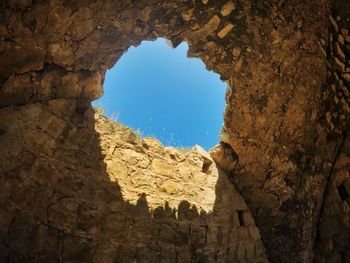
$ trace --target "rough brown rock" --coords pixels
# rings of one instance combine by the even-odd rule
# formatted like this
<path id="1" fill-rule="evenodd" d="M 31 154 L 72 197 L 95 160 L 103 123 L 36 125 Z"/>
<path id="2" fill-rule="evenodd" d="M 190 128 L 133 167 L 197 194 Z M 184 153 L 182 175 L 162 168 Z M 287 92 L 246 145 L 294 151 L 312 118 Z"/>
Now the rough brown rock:
<path id="1" fill-rule="evenodd" d="M 157 0 L 85 1 L 8 1 L 0 2 L 0 128 L 1 224 L 0 254 L 4 262 L 56 261 L 77 262 L 93 261 L 98 262 L 149 262 L 156 258 L 160 262 L 176 258 L 178 262 L 190 262 L 193 254 L 199 262 L 227 262 L 229 258 L 241 258 L 241 262 L 254 262 L 257 255 L 264 255 L 265 247 L 270 262 L 341 262 L 347 259 L 349 234 L 346 222 L 337 222 L 348 216 L 347 199 L 339 200 L 348 189 L 344 168 L 338 170 L 340 157 L 349 158 L 344 152 L 350 112 L 348 71 L 350 54 L 349 35 L 350 3 L 341 0 L 279 1 L 161 1 Z M 172 176 L 175 165 L 168 166 L 169 162 L 182 162 L 183 154 L 173 149 L 165 149 L 152 139 L 145 139 L 139 147 L 137 136 L 120 128 L 120 145 L 109 148 L 111 136 L 98 134 L 99 124 L 91 114 L 90 101 L 102 95 L 105 70 L 113 65 L 129 47 L 163 36 L 175 47 L 185 40 L 190 45 L 189 56 L 200 57 L 209 69 L 217 72 L 229 85 L 220 144 L 212 153 L 213 158 L 234 183 L 252 214 L 260 235 L 254 229 L 231 229 L 230 238 L 250 241 L 226 247 L 225 221 L 213 228 L 211 221 L 189 233 L 190 218 L 202 220 L 202 216 L 191 208 L 191 202 L 205 211 L 211 201 L 201 205 L 185 191 L 181 193 L 182 198 L 191 200 L 181 205 L 181 218 L 187 218 L 184 224 L 173 219 L 172 209 L 168 207 L 153 212 L 169 221 L 156 221 L 150 214 L 150 206 L 164 205 L 156 197 L 149 201 L 146 194 L 137 199 L 128 186 L 143 187 L 140 172 L 123 185 L 130 199 L 124 202 L 122 186 L 117 185 L 139 169 L 162 176 Z M 203 155 L 180 174 L 190 177 L 196 194 L 209 170 L 203 173 Z M 215 196 L 225 196 L 214 203 L 228 205 L 235 190 L 224 175 L 216 183 Z M 148 196 L 163 189 L 166 196 L 179 196 L 178 180 L 168 180 L 166 186 L 159 188 L 153 177 L 147 182 Z M 211 217 L 222 218 L 235 212 L 227 207 Z M 244 218 L 248 208 L 234 215 L 235 225 Z M 129 160 L 113 159 L 114 150 L 120 156 L 130 156 Z M 138 246 L 139 239 L 148 244 Z M 156 154 L 164 151 L 163 158 Z"/>

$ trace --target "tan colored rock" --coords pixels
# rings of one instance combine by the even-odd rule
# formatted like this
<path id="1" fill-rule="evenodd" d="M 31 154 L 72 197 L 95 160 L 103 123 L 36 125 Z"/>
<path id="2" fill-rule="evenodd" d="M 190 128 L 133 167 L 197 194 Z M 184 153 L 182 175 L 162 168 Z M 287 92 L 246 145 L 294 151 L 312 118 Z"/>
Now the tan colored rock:
<path id="1" fill-rule="evenodd" d="M 194 32 L 194 37 L 204 38 L 211 34 L 211 33 L 217 29 L 221 21 L 219 17 L 216 15 L 215 15 L 200 29 L 198 31 Z"/>
<path id="2" fill-rule="evenodd" d="M 216 162 L 220 164 L 222 169 L 229 173 L 230 173 L 236 168 L 237 160 L 237 156 L 236 155 L 230 146 L 224 143 L 220 143 L 212 149 L 211 148 L 210 154 L 215 161 Z"/>
<path id="3" fill-rule="evenodd" d="M 337 22 L 333 17 L 332 15 L 329 17 L 331 24 L 336 32 L 340 31 L 339 30 L 339 28 Z"/>
<path id="4" fill-rule="evenodd" d="M 236 7 L 235 6 L 234 2 L 230 0 L 230 2 L 229 0 L 226 4 L 225 3 L 222 7 L 220 12 L 222 16 L 227 16 L 232 13 L 231 12 L 235 10 Z"/>
<path id="5" fill-rule="evenodd" d="M 98 99 L 102 94 L 103 89 L 102 86 L 102 74 L 99 72 L 96 72 L 92 73 L 88 76 L 86 76 L 79 81 L 80 88 L 81 86 L 83 90 L 83 96 L 86 98 L 93 99 L 91 100 Z"/>
<path id="6" fill-rule="evenodd" d="M 166 161 L 161 159 L 153 159 L 151 163 L 151 170 L 156 173 L 162 175 L 167 176 L 171 176 L 173 173 L 171 165 Z"/>
<path id="7" fill-rule="evenodd" d="M 243 64 L 244 61 L 242 57 L 240 57 L 240 58 L 237 62 L 234 67 L 236 72 L 240 72 L 242 68 Z"/>
<path id="8" fill-rule="evenodd" d="M 64 41 L 62 42 L 54 43 L 50 45 L 48 49 L 49 51 L 49 55 L 51 58 L 52 62 L 58 65 L 63 66 L 70 66 L 73 64 L 74 60 L 74 53 L 71 47 L 71 43 L 68 43 Z"/>
<path id="9" fill-rule="evenodd" d="M 150 149 L 152 151 L 161 153 L 163 149 L 163 148 L 159 140 L 155 138 L 149 137 L 147 137 L 143 139 L 143 144 L 146 149 Z"/>
<path id="10" fill-rule="evenodd" d="M 181 196 L 183 192 L 183 190 L 179 185 L 177 181 L 169 180 L 165 180 L 167 181 L 163 181 L 161 185 L 159 187 L 160 192 L 171 195 L 171 196 L 175 195 L 177 196 Z"/>
<path id="11" fill-rule="evenodd" d="M 122 178 L 127 176 L 128 172 L 126 167 L 125 166 L 125 165 L 115 161 L 111 161 L 107 162 L 107 169 L 109 174 L 112 181 L 117 181 L 118 178 Z"/>
<path id="12" fill-rule="evenodd" d="M 334 57 L 334 61 L 336 66 L 339 71 L 344 72 L 345 70 L 345 65 L 341 60 L 336 57 Z"/>
<path id="13" fill-rule="evenodd" d="M 206 151 L 200 146 L 199 145 L 195 145 L 195 146 L 191 148 L 191 151 L 198 155 L 202 157 L 205 162 L 209 162 L 212 163 L 213 161 L 213 160 L 210 154 Z"/>
<path id="14" fill-rule="evenodd" d="M 343 36 L 340 34 L 338 36 L 338 43 L 341 43 L 339 44 L 344 45 L 345 41 Z"/>
<path id="15" fill-rule="evenodd" d="M 189 22 L 193 14 L 194 10 L 194 8 L 192 8 L 182 13 L 181 15 L 184 21 L 188 22 L 188 20 Z"/>
<path id="16" fill-rule="evenodd" d="M 232 54 L 234 57 L 239 57 L 241 53 L 241 48 L 237 47 L 235 47 L 234 49 L 233 47 Z"/>
<path id="17" fill-rule="evenodd" d="M 192 147 L 191 151 L 198 155 L 202 157 L 203 161 L 203 164 L 202 171 L 206 173 L 213 162 L 213 160 L 209 153 L 204 150 L 203 148 L 198 145 L 194 145 L 196 146 Z"/>
<path id="18" fill-rule="evenodd" d="M 341 61 L 345 63 L 346 62 L 346 58 L 345 54 L 341 48 L 338 42 L 337 44 L 336 42 L 335 47 L 335 51 L 338 57 Z"/>
<path id="19" fill-rule="evenodd" d="M 172 159 L 178 161 L 182 161 L 183 159 L 183 157 L 181 153 L 177 148 L 173 147 L 165 147 L 164 150 L 165 150 L 165 154 L 171 158 Z"/>
<path id="20" fill-rule="evenodd" d="M 141 168 L 145 169 L 146 168 L 149 166 L 150 162 L 147 155 L 140 153 L 134 150 L 129 149 L 125 149 L 121 151 L 120 150 L 121 160 L 122 160 L 127 164 Z"/>
<path id="21" fill-rule="evenodd" d="M 342 76 L 345 81 L 349 83 L 350 83 L 350 73 L 343 73 Z"/>
<path id="22" fill-rule="evenodd" d="M 225 25 L 223 29 L 221 29 L 218 33 L 218 37 L 222 39 L 234 28 L 234 25 L 231 23 L 229 23 Z"/>

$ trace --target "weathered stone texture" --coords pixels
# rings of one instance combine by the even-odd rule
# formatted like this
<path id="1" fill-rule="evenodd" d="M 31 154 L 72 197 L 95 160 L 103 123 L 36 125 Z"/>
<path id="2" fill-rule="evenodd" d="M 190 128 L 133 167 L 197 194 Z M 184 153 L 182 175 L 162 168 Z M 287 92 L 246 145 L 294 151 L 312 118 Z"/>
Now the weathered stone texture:
<path id="1" fill-rule="evenodd" d="M 321 216 L 319 223 L 315 262 L 350 262 L 350 257 L 349 253 L 350 241 L 349 237 L 350 233 L 350 181 L 350 138 L 348 135 L 344 140 L 341 150 L 335 163 L 329 180 Z"/>
<path id="2" fill-rule="evenodd" d="M 209 155 L 197 146 L 191 150 L 180 150 L 170 147 L 165 148 L 156 140 L 151 138 L 141 139 L 131 129 L 97 115 L 95 127 L 90 125 L 93 112 L 90 107 L 81 113 L 76 100 L 51 100 L 47 105 L 35 104 L 0 110 L 1 123 L 0 150 L 1 161 L 0 196 L 1 203 L 0 262 L 136 262 L 212 262 L 267 262 L 264 246 L 261 240 L 260 233 L 243 199 L 228 180 L 227 175 L 217 167 Z"/>
<path id="3" fill-rule="evenodd" d="M 189 45 L 189 56 L 200 57 L 209 70 L 217 72 L 228 84 L 221 142 L 211 153 L 217 165 L 228 174 L 250 209 L 261 234 L 270 262 L 311 262 L 319 240 L 317 233 L 324 233 L 323 221 L 327 221 L 332 184 L 334 168 L 344 135 L 349 127 L 349 26 L 350 7 L 348 1 L 334 0 L 257 1 L 249 0 L 205 0 L 161 1 L 157 0 L 85 1 L 25 1 L 6 0 L 0 3 L 0 107 L 2 112 L 0 138 L 7 138 L 2 143 L 0 161 L 2 186 L 1 199 L 6 212 L 0 221 L 9 237 L 18 236 L 24 243 L 1 245 L 0 251 L 10 251 L 12 262 L 21 261 L 20 251 L 26 255 L 31 251 L 27 246 L 36 246 L 34 241 L 47 243 L 46 250 L 34 255 L 70 253 L 72 261 L 82 258 L 98 258 L 99 253 L 110 253 L 112 259 L 118 243 L 118 255 L 133 254 L 139 261 L 157 257 L 161 258 L 178 257 L 178 262 L 190 261 L 191 250 L 189 246 L 180 250 L 169 249 L 166 256 L 158 255 L 156 250 L 115 241 L 102 242 L 101 249 L 89 235 L 84 240 L 71 224 L 81 224 L 94 235 L 107 235 L 99 227 L 110 225 L 110 221 L 102 222 L 110 212 L 108 206 L 115 194 L 117 200 L 124 198 L 141 209 L 149 232 L 145 234 L 156 248 L 159 224 L 145 211 L 153 206 L 163 206 L 162 200 L 154 197 L 159 194 L 169 197 L 169 204 L 178 206 L 175 196 L 182 195 L 198 208 L 208 212 L 213 195 L 205 199 L 199 187 L 203 182 L 203 170 L 211 188 L 215 177 L 207 166 L 199 170 L 200 161 L 190 164 L 198 173 L 181 170 L 177 154 L 186 159 L 183 154 L 170 149 L 164 149 L 151 140 L 140 147 L 133 136 L 119 140 L 135 146 L 109 148 L 113 144 L 107 133 L 100 148 L 93 117 L 86 116 L 90 101 L 102 95 L 105 70 L 115 63 L 130 46 L 137 46 L 141 41 L 165 37 L 175 47 L 185 40 Z M 202 258 L 219 261 L 227 255 L 251 257 L 253 251 L 262 251 L 249 243 L 223 251 L 201 250 Z M 147 188 L 149 197 L 138 197 L 129 186 L 139 183 L 143 175 L 160 175 L 137 187 Z M 177 173 L 191 178 L 194 188 L 180 188 L 173 180 L 161 180 Z M 339 251 L 345 251 L 346 246 L 333 245 L 334 256 L 317 252 L 320 257 L 339 262 Z M 124 226 L 124 218 L 119 218 L 121 240 L 130 234 Z M 259 235 L 253 230 L 241 230 L 239 236 L 244 237 L 251 233 L 257 240 Z M 50 222 L 36 225 L 36 219 L 44 212 L 48 215 L 39 222 Z M 170 240 L 186 243 L 187 239 L 165 236 Z M 46 237 L 34 239 L 32 233 L 37 231 Z M 114 192 L 116 184 L 123 184 L 124 188 Z M 199 194 L 196 200 L 191 193 L 193 189 Z M 50 225 L 56 220 L 60 220 L 61 226 Z M 75 243 L 70 250 L 62 245 Z M 189 232 L 180 225 L 178 232 Z M 35 120 L 42 120 L 38 128 Z M 114 159 L 113 152 L 117 153 L 118 160 Z M 15 218 L 6 215 L 19 214 Z M 330 246 L 330 237 L 325 242 Z"/>

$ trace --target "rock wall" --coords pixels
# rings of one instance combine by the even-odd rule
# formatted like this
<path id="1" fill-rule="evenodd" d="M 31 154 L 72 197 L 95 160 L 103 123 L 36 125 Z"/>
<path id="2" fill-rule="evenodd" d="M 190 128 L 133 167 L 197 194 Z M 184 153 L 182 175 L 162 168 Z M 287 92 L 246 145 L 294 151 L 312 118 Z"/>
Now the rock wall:
<path id="1" fill-rule="evenodd" d="M 136 172 L 123 169 L 130 166 L 119 159 L 121 166 L 106 168 L 94 128 L 95 120 L 91 117 L 84 119 L 90 107 L 90 101 L 102 95 L 104 75 L 107 68 L 111 67 L 131 45 L 137 45 L 142 41 L 165 36 L 175 47 L 183 41 L 189 42 L 189 55 L 201 58 L 208 68 L 217 72 L 229 85 L 226 96 L 225 124 L 221 134 L 221 143 L 212 151 L 212 156 L 235 185 L 251 211 L 258 227 L 270 262 L 312 262 L 316 250 L 319 257 L 325 258 L 318 248 L 325 230 L 320 228 L 328 213 L 328 195 L 332 195 L 331 190 L 335 169 L 349 123 L 346 75 L 349 53 L 339 35 L 345 39 L 348 35 L 350 8 L 346 1 L 336 0 L 255 1 L 251 0 L 181 0 L 176 1 L 144 0 L 99 1 L 57 0 L 42 1 L 20 0 L 7 0 L 0 3 L 0 85 L 1 137 L 7 139 L 2 141 L 1 174 L 4 185 L 0 198 L 11 216 L 17 212 L 22 221 L 34 221 L 48 207 L 29 205 L 36 202 L 50 203 L 48 212 L 58 210 L 52 218 L 61 218 L 68 226 L 76 220 L 74 211 L 88 211 L 84 221 L 101 214 L 98 209 L 107 209 L 105 204 L 90 208 L 80 208 L 68 197 L 55 199 L 47 198 L 45 192 L 51 190 L 27 184 L 37 177 L 55 180 L 59 192 L 65 193 L 72 186 L 76 195 L 85 195 L 80 178 L 84 174 L 84 182 L 93 185 L 96 179 L 93 174 L 102 174 L 106 180 L 112 173 L 107 169 L 117 169 L 115 173 L 128 174 Z M 60 115 L 78 130 L 73 148 L 65 154 L 63 147 L 70 130 L 62 123 L 51 120 Z M 3 228 L 12 237 L 17 235 L 23 223 L 2 215 Z M 110 196 L 109 183 L 98 190 L 91 190 L 88 195 Z M 54 247 L 62 254 L 62 237 L 54 240 L 47 239 L 47 248 Z M 207 211 L 209 201 L 190 199 L 196 207 Z M 18 240 L 31 243 L 33 229 L 28 226 L 26 234 Z M 27 246 L 20 243 L 19 247 L 3 248 L 14 255 Z M 154 169 L 162 169 L 162 161 L 145 168 L 151 175 Z M 135 194 L 128 188 L 127 202 L 137 203 Z M 79 241 L 73 248 L 95 253 Z M 34 166 L 37 157 L 50 159 L 39 167 Z M 334 258 L 347 247 L 337 245 L 333 251 Z M 150 196 L 150 207 L 164 205 Z M 36 127 L 31 118 L 43 119 L 43 126 Z M 52 236 L 67 235 L 65 228 L 61 227 Z M 128 185 L 127 177 L 119 177 L 117 181 Z M 17 116 L 19 111 L 23 117 L 4 120 L 6 116 Z M 59 169 L 53 169 L 49 163 L 59 163 Z M 117 194 L 119 199 L 125 198 L 121 189 Z M 344 62 L 338 45 L 346 57 Z M 185 191 L 186 199 L 191 194 Z M 27 170 L 33 170 L 28 177 Z M 94 242 L 93 238 L 85 242 Z"/>
<path id="2" fill-rule="evenodd" d="M 224 172 L 216 166 L 209 154 L 198 146 L 185 150 L 162 146 L 156 139 L 149 138 L 141 139 L 130 129 L 96 114 L 96 125 L 91 127 L 92 109 L 88 109 L 84 114 L 79 113 L 79 104 L 74 100 L 52 100 L 47 105 L 35 104 L 1 110 L 0 161 L 1 183 L 0 262 L 267 262 L 264 245 L 249 209 Z"/>
<path id="3" fill-rule="evenodd" d="M 328 39 L 321 39 L 320 44 L 325 56 L 329 60 L 328 69 L 328 85 L 325 85 L 323 92 L 323 100 L 326 113 L 324 119 L 328 126 L 330 139 L 335 137 L 340 139 L 341 143 L 338 149 L 336 157 L 331 165 L 331 169 L 327 178 L 325 191 L 320 212 L 320 216 L 317 223 L 317 231 L 314 262 L 350 262 L 349 254 L 350 242 L 349 220 L 350 216 L 349 206 L 350 202 L 349 195 L 350 191 L 349 184 L 350 180 L 349 175 L 350 167 L 349 144 L 350 90 L 350 70 L 349 66 L 350 56 L 350 50 L 349 19 L 343 19 L 350 16 L 349 3 L 336 1 L 334 8 L 336 16 L 330 16 L 330 23 Z"/>
<path id="4" fill-rule="evenodd" d="M 327 192 L 319 224 L 317 241 L 315 262 L 350 262 L 349 248 L 350 246 L 350 241 L 349 237 L 350 233 L 350 181 L 350 139 L 348 135 L 343 143 L 342 148 L 336 161 L 333 167 L 332 175 L 329 179 L 329 183 L 327 188 Z"/>

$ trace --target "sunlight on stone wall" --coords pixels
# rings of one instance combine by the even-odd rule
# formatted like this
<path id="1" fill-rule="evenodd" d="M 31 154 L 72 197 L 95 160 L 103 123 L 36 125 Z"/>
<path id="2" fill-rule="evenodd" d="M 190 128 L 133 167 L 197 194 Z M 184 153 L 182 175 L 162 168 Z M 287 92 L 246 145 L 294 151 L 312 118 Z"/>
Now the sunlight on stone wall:
<path id="1" fill-rule="evenodd" d="M 141 139 L 130 129 L 117 123 L 108 122 L 101 116 L 96 124 L 96 130 L 102 134 L 106 131 L 112 133 L 107 137 L 110 139 L 101 141 L 101 149 L 107 149 L 105 160 L 109 177 L 113 181 L 118 183 L 121 188 L 121 192 L 125 201 L 135 205 L 143 193 L 146 197 L 150 210 L 166 204 L 171 208 L 176 210 L 182 200 L 186 200 L 192 205 L 196 206 L 199 212 L 202 210 L 208 213 L 213 211 L 213 206 L 216 198 L 215 189 L 218 179 L 218 171 L 209 154 L 203 150 L 200 146 L 196 146 L 190 149 L 185 149 L 170 147 L 163 147 L 159 141 L 153 138 L 147 138 Z"/>

